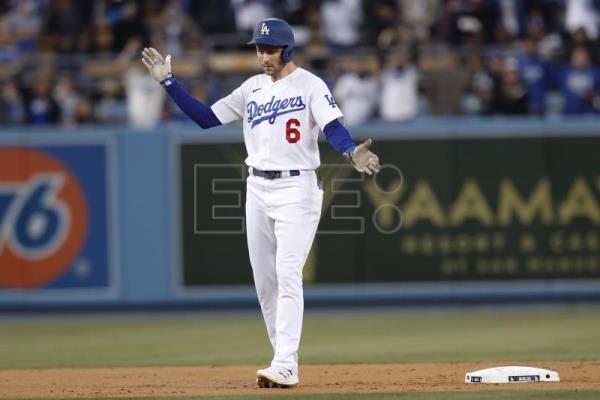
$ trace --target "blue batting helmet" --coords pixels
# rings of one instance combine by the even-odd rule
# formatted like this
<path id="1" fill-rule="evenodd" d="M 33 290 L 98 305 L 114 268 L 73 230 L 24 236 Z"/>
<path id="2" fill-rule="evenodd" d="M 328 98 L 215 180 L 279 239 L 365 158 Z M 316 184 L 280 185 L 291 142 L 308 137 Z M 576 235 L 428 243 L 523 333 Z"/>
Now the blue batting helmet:
<path id="1" fill-rule="evenodd" d="M 284 20 L 277 18 L 270 18 L 260 21 L 257 25 L 252 40 L 247 43 L 256 45 L 260 44 L 276 46 L 280 47 L 284 47 L 282 54 L 282 59 L 284 63 L 287 63 L 293 59 L 294 39 L 292 30 L 289 24 Z"/>

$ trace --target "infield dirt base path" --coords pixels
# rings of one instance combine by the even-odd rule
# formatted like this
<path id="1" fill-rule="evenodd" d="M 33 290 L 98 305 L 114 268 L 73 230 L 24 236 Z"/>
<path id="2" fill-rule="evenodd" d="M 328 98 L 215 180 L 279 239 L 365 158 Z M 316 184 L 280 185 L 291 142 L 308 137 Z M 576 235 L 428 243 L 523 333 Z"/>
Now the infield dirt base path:
<path id="1" fill-rule="evenodd" d="M 561 383 L 487 384 L 463 384 L 466 372 L 496 366 L 515 365 L 515 363 L 497 362 L 492 363 L 430 363 L 408 364 L 357 364 L 305 365 L 301 367 L 300 385 L 292 389 L 260 389 L 255 384 L 255 370 L 261 366 L 224 366 L 116 368 L 0 370 L 0 398 L 107 397 L 155 397 L 282 394 L 327 393 L 423 392 L 500 390 L 600 390 L 600 362 L 543 362 L 521 363 L 516 365 L 535 366 L 560 372 Z"/>

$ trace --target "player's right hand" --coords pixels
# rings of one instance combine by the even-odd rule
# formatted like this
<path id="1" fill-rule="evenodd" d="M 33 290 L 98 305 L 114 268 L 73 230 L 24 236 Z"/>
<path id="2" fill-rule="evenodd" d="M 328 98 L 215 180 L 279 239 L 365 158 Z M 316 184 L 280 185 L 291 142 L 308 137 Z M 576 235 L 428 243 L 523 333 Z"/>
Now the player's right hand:
<path id="1" fill-rule="evenodd" d="M 171 76 L 171 56 L 167 54 L 167 57 L 163 59 L 162 55 L 155 49 L 150 47 L 151 48 L 144 48 L 142 52 L 142 62 L 148 69 L 153 78 L 159 83 L 163 81 Z"/>
<path id="2" fill-rule="evenodd" d="M 372 143 L 372 139 L 369 139 L 355 148 L 351 155 L 352 163 L 355 169 L 360 172 L 364 172 L 370 175 L 379 172 L 380 168 L 379 160 L 378 156 L 369 150 L 369 148 Z"/>

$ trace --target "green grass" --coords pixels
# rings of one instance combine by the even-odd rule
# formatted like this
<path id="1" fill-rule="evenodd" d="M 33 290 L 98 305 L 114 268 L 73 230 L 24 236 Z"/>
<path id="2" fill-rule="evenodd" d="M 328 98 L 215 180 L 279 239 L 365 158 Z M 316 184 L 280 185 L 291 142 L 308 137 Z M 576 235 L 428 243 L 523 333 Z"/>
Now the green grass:
<path id="1" fill-rule="evenodd" d="M 283 395 L 286 400 L 381 400 L 596 400 L 600 397 L 600 392 L 590 391 L 551 391 L 547 392 L 537 391 L 518 392 L 514 391 L 495 391 L 493 392 L 477 392 L 459 393 L 455 392 L 413 393 L 373 394 L 324 394 L 302 395 Z M 144 397 L 129 398 L 117 398 L 122 400 L 166 400 L 185 399 L 189 400 L 194 399 L 217 400 L 264 400 L 265 398 L 274 399 L 283 398 L 279 395 L 277 396 L 230 396 L 208 397 L 190 397 L 184 398 L 164 397 L 142 398 Z M 94 400 L 115 400 L 116 398 L 94 398 Z"/>
<path id="2" fill-rule="evenodd" d="M 427 313 L 423 314 L 395 312 L 374 313 L 308 314 L 305 319 L 301 356 L 302 363 L 389 362 L 403 362 L 569 360 L 600 360 L 600 314 L 595 310 L 551 311 L 530 310 L 515 312 L 499 311 Z M 271 350 L 259 312 L 253 315 L 246 314 L 221 316 L 202 314 L 181 316 L 151 317 L 109 320 L 93 320 L 6 322 L 0 323 L 0 368 L 136 366 L 262 364 L 270 360 Z"/>

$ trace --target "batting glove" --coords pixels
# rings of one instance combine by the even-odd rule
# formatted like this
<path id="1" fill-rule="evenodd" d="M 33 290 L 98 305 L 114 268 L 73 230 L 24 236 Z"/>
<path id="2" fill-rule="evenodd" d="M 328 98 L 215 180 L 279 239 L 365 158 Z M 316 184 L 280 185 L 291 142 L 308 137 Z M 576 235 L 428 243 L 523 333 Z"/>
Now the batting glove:
<path id="1" fill-rule="evenodd" d="M 171 55 L 167 55 L 167 56 L 164 60 L 162 56 L 156 49 L 149 47 L 151 48 L 144 48 L 142 52 L 142 62 L 148 69 L 151 75 L 154 79 L 160 83 L 166 80 L 172 76 L 171 69 Z"/>
<path id="2" fill-rule="evenodd" d="M 370 138 L 363 143 L 357 146 L 347 157 L 351 162 L 355 169 L 360 172 L 364 172 L 370 175 L 379 172 L 380 168 L 379 160 L 378 156 L 369 150 L 369 148 L 372 143 L 372 139 Z"/>

